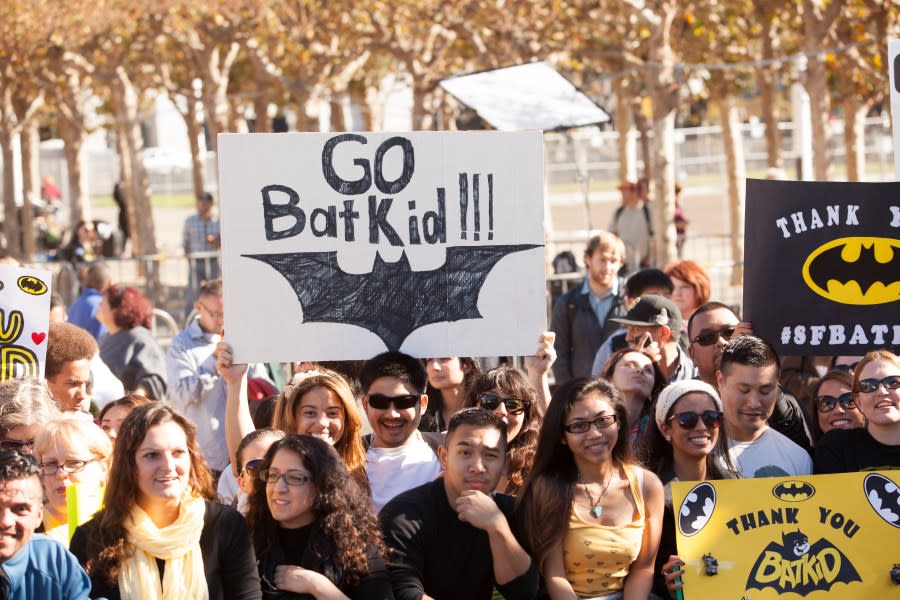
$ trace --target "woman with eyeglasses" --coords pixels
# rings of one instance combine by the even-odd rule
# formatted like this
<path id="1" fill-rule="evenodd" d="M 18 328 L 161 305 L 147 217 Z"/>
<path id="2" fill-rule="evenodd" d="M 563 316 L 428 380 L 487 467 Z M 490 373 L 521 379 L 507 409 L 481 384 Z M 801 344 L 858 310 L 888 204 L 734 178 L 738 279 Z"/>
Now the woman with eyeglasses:
<path id="1" fill-rule="evenodd" d="M 167 388 L 165 354 L 150 329 L 153 311 L 152 303 L 136 288 L 111 285 L 103 292 L 103 299 L 97 310 L 97 318 L 109 331 L 99 341 L 100 356 L 116 377 L 122 381 L 126 391 L 135 391 L 155 400 L 164 400 Z"/>
<path id="2" fill-rule="evenodd" d="M 653 419 L 640 441 L 638 455 L 644 464 L 659 476 L 664 486 L 665 504 L 661 539 L 654 572 L 654 594 L 675 596 L 674 590 L 681 587 L 675 580 L 674 568 L 683 564 L 676 552 L 675 518 L 673 509 L 671 484 L 676 481 L 694 481 L 737 478 L 727 450 L 727 437 L 722 430 L 723 408 L 717 390 L 701 380 L 680 380 L 670 384 L 660 393 L 655 406 Z"/>
<path id="3" fill-rule="evenodd" d="M 537 400 L 537 391 L 522 372 L 508 365 L 503 365 L 475 376 L 468 390 L 466 407 L 480 407 L 490 411 L 503 420 L 507 427 L 507 471 L 499 483 L 496 491 L 515 496 L 521 488 L 527 476 L 535 453 L 541 418 L 540 406 Z"/>
<path id="4" fill-rule="evenodd" d="M 365 471 L 366 457 L 361 435 L 362 422 L 350 384 L 338 373 L 317 366 L 316 369 L 296 374 L 278 397 L 271 426 L 289 435 L 312 435 L 335 447 L 350 472 L 366 488 L 368 488 L 368 479 Z M 244 380 L 248 365 L 233 363 L 231 345 L 221 341 L 217 348 L 217 370 L 226 383 L 226 439 L 232 459 L 232 464 L 236 464 L 235 453 L 241 440 L 255 429 L 250 412 Z"/>
<path id="5" fill-rule="evenodd" d="M 233 507 L 246 516 L 249 506 L 249 498 L 253 491 L 255 481 L 258 479 L 266 453 L 273 443 L 284 438 L 286 434 L 282 430 L 273 428 L 264 428 L 256 430 L 245 436 L 238 447 L 236 454 L 236 469 L 238 473 L 236 480 L 238 491 L 229 498 L 223 496 L 223 487 L 224 473 L 219 482 L 218 490 L 220 501 Z"/>
<path id="6" fill-rule="evenodd" d="M 466 390 L 471 382 L 481 371 L 478 359 L 470 357 L 433 357 L 425 360 L 426 371 L 428 376 L 428 385 L 426 392 L 429 398 L 428 405 L 418 427 L 420 431 L 445 432 L 451 416 L 466 405 Z"/>
<path id="7" fill-rule="evenodd" d="M 542 572 L 550 598 L 600 597 L 612 600 L 618 598 L 647 598 L 651 591 L 654 564 L 660 537 L 663 507 L 663 486 L 655 475 L 637 465 L 632 455 L 626 427 L 626 409 L 616 388 L 605 380 L 576 379 L 563 384 L 554 394 L 540 430 L 537 449 L 531 473 L 517 499 L 517 519 L 525 546 Z"/>
<path id="8" fill-rule="evenodd" d="M 817 382 L 812 391 L 812 408 L 810 412 L 816 416 L 812 421 L 811 433 L 815 444 L 827 432 L 833 429 L 851 429 L 865 426 L 865 419 L 854 403 L 852 391 L 852 376 L 849 371 L 841 370 L 832 370 L 827 373 Z"/>
<path id="9" fill-rule="evenodd" d="M 87 518 L 100 507 L 107 479 L 110 457 L 112 453 L 112 443 L 107 435 L 94 423 L 66 412 L 45 422 L 35 439 L 34 454 L 40 466 L 45 493 L 43 532 L 52 538 L 67 546 L 71 535 L 79 523 L 69 523 L 68 500 L 67 491 L 70 486 L 77 485 L 79 509 Z"/>
<path id="10" fill-rule="evenodd" d="M 852 472 L 879 469 L 894 469 L 900 467 L 900 357 L 886 349 L 870 352 L 861 359 L 854 370 L 852 385 L 852 400 L 865 419 L 865 427 L 850 429 L 834 429 L 824 434 L 815 447 L 814 473 L 829 473 Z"/>
<path id="11" fill-rule="evenodd" d="M 196 429 L 190 421 L 166 403 L 157 402 L 134 409 L 123 422 L 114 449 L 103 509 L 75 531 L 69 547 L 90 576 L 93 596 L 115 600 L 204 598 L 211 600 L 245 600 L 261 598 L 260 587 L 253 548 L 245 519 L 232 508 L 213 502 L 212 476 L 196 441 Z"/>
<path id="12" fill-rule="evenodd" d="M 258 478 L 255 482 L 247 517 L 252 533 L 264 599 L 313 598 L 317 599 L 346 598 L 353 600 L 381 600 L 394 598 L 383 557 L 384 546 L 378 522 L 370 508 L 368 494 L 351 475 L 333 447 L 320 438 L 292 435 L 274 443 L 267 452 Z"/>
<path id="13" fill-rule="evenodd" d="M 666 379 L 658 365 L 647 352 L 626 348 L 613 353 L 601 370 L 600 376 L 610 382 L 620 392 L 626 409 L 627 417 L 626 429 L 633 449 L 637 446 L 638 441 L 652 419 L 651 412 L 654 398 L 666 384 Z"/>

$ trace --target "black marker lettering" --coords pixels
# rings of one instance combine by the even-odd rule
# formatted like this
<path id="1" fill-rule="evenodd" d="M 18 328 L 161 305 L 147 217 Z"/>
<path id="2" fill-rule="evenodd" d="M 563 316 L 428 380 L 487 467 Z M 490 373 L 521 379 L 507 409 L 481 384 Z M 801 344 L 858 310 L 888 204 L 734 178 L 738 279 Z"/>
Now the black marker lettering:
<path id="1" fill-rule="evenodd" d="M 332 205 L 327 208 L 317 208 L 313 210 L 310 216 L 310 229 L 315 237 L 337 237 L 337 225 L 336 206 Z M 320 217 L 324 218 L 324 227 L 317 227 L 317 222 L 322 221 Z"/>
<path id="2" fill-rule="evenodd" d="M 404 137 L 395 136 L 382 143 L 378 148 L 375 155 L 375 185 L 383 194 L 396 194 L 403 190 L 409 182 L 414 172 L 415 162 L 414 152 L 410 141 Z M 398 179 L 391 181 L 386 181 L 383 176 L 383 159 L 388 150 L 398 145 L 403 149 L 402 171 Z"/>
<path id="3" fill-rule="evenodd" d="M 379 228 L 392 246 L 403 246 L 402 242 L 395 230 L 387 220 L 387 216 L 393 201 L 393 198 L 385 198 L 378 202 L 375 195 L 368 196 L 369 214 L 369 242 L 375 244 L 379 243 Z"/>
<path id="4" fill-rule="evenodd" d="M 342 134 L 329 139 L 324 146 L 322 156 L 322 165 L 324 177 L 329 185 L 340 194 L 347 195 L 363 194 L 371 187 L 372 179 L 369 160 L 360 158 L 354 159 L 353 163 L 363 168 L 364 175 L 359 179 L 351 181 L 345 180 L 338 175 L 334 168 L 333 159 L 334 148 L 342 142 L 353 141 L 366 144 L 367 140 L 364 136 L 353 134 Z"/>
<path id="5" fill-rule="evenodd" d="M 345 241 L 355 241 L 355 232 L 353 220 L 360 217 L 359 212 L 353 211 L 354 199 L 343 201 L 344 210 L 339 213 L 339 216 L 344 220 L 344 233 Z"/>
<path id="6" fill-rule="evenodd" d="M 430 244 L 441 243 L 446 243 L 446 213 L 445 192 L 445 188 L 437 188 L 438 200 L 437 198 L 438 208 L 437 212 L 433 211 L 426 211 L 423 217 L 423 230 L 425 241 Z"/>
<path id="7" fill-rule="evenodd" d="M 263 201 L 263 210 L 265 225 L 266 239 L 269 241 L 282 239 L 294 236 L 302 232 L 305 226 L 306 218 L 302 209 L 297 206 L 299 199 L 298 193 L 290 187 L 274 184 L 265 186 L 261 190 Z M 274 227 L 274 220 L 283 217 L 293 217 L 295 223 L 289 228 L 276 231 Z M 288 196 L 288 204 L 273 204 L 271 197 L 272 192 L 282 193 Z"/>

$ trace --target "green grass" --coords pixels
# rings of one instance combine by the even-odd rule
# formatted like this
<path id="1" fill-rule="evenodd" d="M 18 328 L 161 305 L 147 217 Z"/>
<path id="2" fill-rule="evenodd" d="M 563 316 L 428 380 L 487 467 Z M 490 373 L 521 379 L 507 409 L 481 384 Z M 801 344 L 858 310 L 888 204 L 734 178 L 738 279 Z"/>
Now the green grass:
<path id="1" fill-rule="evenodd" d="M 154 208 L 194 208 L 196 201 L 194 194 L 174 194 L 172 195 L 153 195 L 151 198 L 151 203 Z M 95 207 L 113 207 L 115 204 L 111 196 L 92 198 L 91 205 Z"/>

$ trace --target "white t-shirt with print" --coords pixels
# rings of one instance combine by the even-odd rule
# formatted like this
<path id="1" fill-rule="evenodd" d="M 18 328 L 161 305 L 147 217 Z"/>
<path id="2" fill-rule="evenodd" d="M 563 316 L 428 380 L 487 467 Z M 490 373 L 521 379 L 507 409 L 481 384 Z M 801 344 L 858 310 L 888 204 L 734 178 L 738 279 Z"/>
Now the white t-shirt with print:
<path id="1" fill-rule="evenodd" d="M 803 476 L 812 474 L 812 460 L 808 453 L 791 440 L 776 430 L 767 427 L 763 434 L 755 440 L 750 442 L 740 442 L 732 439 L 728 440 L 730 457 L 736 469 L 746 478 L 752 478 L 786 476 Z"/>
<path id="2" fill-rule="evenodd" d="M 416 439 L 407 445 L 395 448 L 377 448 L 373 445 L 368 448 L 366 455 L 366 471 L 371 489 L 374 509 L 376 513 L 389 501 L 399 494 L 433 480 L 441 473 L 439 460 L 429 444 L 422 437 L 418 430 L 415 434 Z"/>

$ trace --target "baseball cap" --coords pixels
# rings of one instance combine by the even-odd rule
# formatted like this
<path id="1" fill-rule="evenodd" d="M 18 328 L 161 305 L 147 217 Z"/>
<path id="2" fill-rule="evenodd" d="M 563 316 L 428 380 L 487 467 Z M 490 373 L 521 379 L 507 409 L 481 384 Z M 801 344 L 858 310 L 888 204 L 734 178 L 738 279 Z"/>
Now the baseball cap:
<path id="1" fill-rule="evenodd" d="M 663 296 L 649 294 L 640 297 L 633 303 L 624 317 L 616 317 L 609 320 L 619 323 L 636 326 L 652 326 L 667 325 L 676 337 L 681 332 L 682 322 L 681 313 L 673 301 Z"/>

